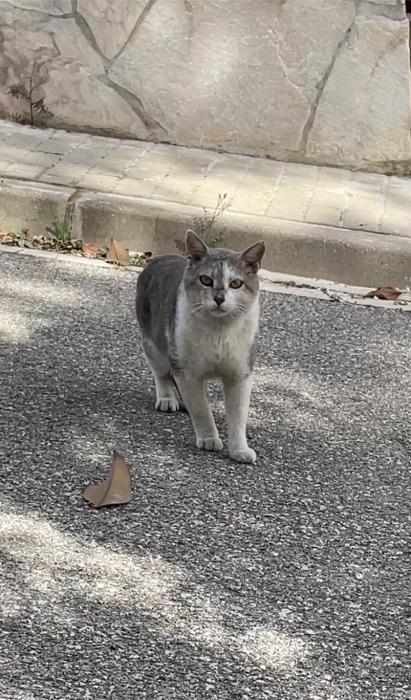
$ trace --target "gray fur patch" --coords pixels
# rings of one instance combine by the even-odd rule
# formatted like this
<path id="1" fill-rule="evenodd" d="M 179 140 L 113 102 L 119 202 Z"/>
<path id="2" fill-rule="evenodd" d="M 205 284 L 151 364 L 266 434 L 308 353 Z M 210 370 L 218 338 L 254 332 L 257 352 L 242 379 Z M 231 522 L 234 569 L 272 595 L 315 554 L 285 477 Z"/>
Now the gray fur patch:
<path id="1" fill-rule="evenodd" d="M 139 276 L 137 284 L 136 309 L 138 322 L 143 336 L 153 342 L 160 352 L 169 357 L 173 352 L 173 344 L 177 297 L 186 267 L 186 261 L 182 256 L 169 256 L 154 258 L 147 266 Z"/>

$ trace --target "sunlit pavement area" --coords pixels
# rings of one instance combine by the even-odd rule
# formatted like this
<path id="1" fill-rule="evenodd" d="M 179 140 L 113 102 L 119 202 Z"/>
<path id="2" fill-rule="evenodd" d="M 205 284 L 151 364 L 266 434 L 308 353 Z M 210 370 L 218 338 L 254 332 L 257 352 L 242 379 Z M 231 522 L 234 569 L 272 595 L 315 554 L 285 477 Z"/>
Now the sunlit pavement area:
<path id="1" fill-rule="evenodd" d="M 256 466 L 234 464 L 225 454 L 198 453 L 187 413 L 170 416 L 155 413 L 153 386 L 141 352 L 134 314 L 135 273 L 69 263 L 59 263 L 2 253 L 0 257 L 0 354 L 1 552 L 0 698 L 15 700 L 156 699 L 405 700 L 409 697 L 407 606 L 410 579 L 409 556 L 411 341 L 409 314 L 267 293 L 262 294 L 261 344 L 249 428 L 250 442 L 259 454 Z M 114 448 L 123 453 L 133 475 L 134 498 L 127 506 L 95 510 L 82 499 L 83 486 L 106 477 Z M 217 422 L 223 426 L 221 393 L 212 387 Z"/>

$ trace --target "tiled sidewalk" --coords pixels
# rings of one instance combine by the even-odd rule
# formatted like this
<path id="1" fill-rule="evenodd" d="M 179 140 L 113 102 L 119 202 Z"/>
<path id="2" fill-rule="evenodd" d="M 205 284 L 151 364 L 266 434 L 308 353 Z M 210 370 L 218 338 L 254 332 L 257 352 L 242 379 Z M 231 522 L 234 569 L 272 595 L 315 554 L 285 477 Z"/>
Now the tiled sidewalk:
<path id="1" fill-rule="evenodd" d="M 211 151 L 135 141 L 129 141 L 53 130 L 36 129 L 0 121 L 0 177 L 47 183 L 94 191 L 209 207 L 215 207 L 219 194 L 226 194 L 230 204 L 230 211 L 306 223 L 410 237 L 411 180 L 374 174 L 356 173 L 330 168 L 276 162 L 266 159 L 216 153 Z"/>

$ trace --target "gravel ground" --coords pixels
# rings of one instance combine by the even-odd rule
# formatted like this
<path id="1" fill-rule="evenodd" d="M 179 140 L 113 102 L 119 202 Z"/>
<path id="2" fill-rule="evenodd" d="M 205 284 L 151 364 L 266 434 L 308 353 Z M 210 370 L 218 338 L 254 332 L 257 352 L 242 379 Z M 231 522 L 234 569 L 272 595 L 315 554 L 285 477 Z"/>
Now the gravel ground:
<path id="1" fill-rule="evenodd" d="M 255 467 L 232 463 L 225 454 L 198 453 L 187 414 L 161 415 L 153 412 L 154 390 L 140 351 L 134 315 L 135 273 L 0 254 L 0 449 L 1 457 L 0 534 L 1 556 L 0 697 L 6 699 L 92 700 L 139 698 L 177 700 L 290 700 L 404 700 L 410 697 L 407 629 L 409 580 L 409 515 L 411 315 L 264 293 L 261 346 L 250 423 L 250 443 L 260 455 Z M 83 486 L 106 476 L 114 447 L 124 454 L 134 477 L 134 499 L 125 507 L 93 511 L 82 499 Z M 223 420 L 220 390 L 212 388 L 218 423 Z"/>

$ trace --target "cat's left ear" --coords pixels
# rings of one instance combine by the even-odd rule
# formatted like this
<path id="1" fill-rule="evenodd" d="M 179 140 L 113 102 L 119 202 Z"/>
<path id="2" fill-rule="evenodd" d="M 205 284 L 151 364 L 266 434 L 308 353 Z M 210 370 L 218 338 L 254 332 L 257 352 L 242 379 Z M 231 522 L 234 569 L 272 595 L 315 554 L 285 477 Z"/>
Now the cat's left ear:
<path id="1" fill-rule="evenodd" d="M 255 273 L 257 272 L 261 265 L 261 261 L 265 252 L 265 245 L 264 241 L 260 241 L 247 248 L 241 255 L 241 259 L 245 265 L 249 268 Z"/>
<path id="2" fill-rule="evenodd" d="M 185 241 L 186 254 L 189 259 L 194 262 L 199 262 L 206 257 L 208 253 L 208 249 L 206 245 L 192 230 L 188 230 L 186 234 Z"/>

